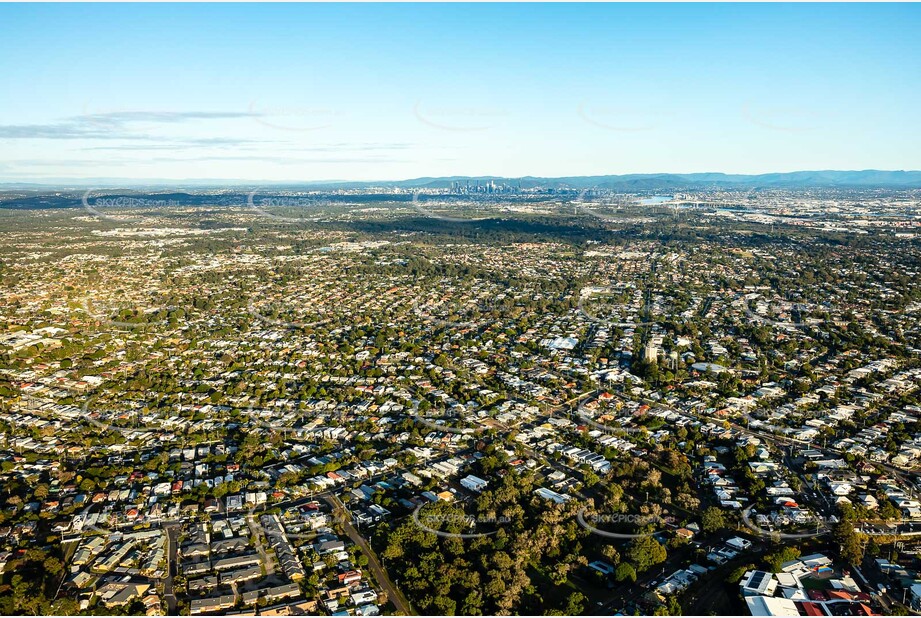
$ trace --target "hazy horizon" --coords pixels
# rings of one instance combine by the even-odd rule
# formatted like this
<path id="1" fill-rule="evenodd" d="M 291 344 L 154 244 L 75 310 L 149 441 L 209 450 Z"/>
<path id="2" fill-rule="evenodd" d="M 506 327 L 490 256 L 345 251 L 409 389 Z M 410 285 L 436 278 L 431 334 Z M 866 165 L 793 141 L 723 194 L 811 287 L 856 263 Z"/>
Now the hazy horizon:
<path id="1" fill-rule="evenodd" d="M 493 174 L 474 175 L 466 174 L 453 174 L 442 176 L 423 176 L 408 178 L 379 178 L 364 180 L 346 178 L 309 180 L 297 179 L 285 179 L 273 180 L 249 178 L 128 178 L 121 177 L 101 178 L 46 178 L 27 181 L 14 181 L 0 180 L 0 186 L 21 185 L 33 185 L 39 187 L 49 187 L 68 184 L 79 187 L 88 187 L 93 183 L 112 183 L 120 186 L 110 188 L 128 188 L 132 185 L 141 186 L 162 186 L 190 184 L 202 187 L 212 187 L 222 184 L 246 186 L 261 183 L 271 186 L 276 185 L 288 185 L 383 184 L 398 184 L 429 180 L 435 181 L 453 179 L 498 179 L 511 181 L 528 179 L 533 180 L 553 180 L 594 178 L 667 177 L 683 177 L 713 175 L 722 175 L 731 178 L 755 178 L 774 175 L 817 174 L 855 174 L 871 172 L 886 174 L 921 174 L 921 170 L 901 169 L 884 170 L 878 169 L 864 169 L 862 170 L 805 170 L 771 171 L 748 174 L 737 174 L 718 171 L 684 172 L 637 172 L 620 174 L 530 175 L 510 177 Z M 870 182 L 864 186 L 873 186 Z"/>

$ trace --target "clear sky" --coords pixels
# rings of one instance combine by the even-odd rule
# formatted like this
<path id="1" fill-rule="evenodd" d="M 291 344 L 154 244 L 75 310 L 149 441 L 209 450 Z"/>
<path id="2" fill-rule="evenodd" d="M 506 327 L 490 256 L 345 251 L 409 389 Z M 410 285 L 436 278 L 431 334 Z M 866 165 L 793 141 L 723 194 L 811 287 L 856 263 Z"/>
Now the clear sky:
<path id="1" fill-rule="evenodd" d="M 921 169 L 921 5 L 600 4 L 116 5 L 5 5 L 0 7 L 0 181 L 70 178 L 313 180 L 338 179 L 391 179 L 453 175 L 551 176 L 657 172 L 704 172 L 754 173 L 811 169 Z"/>

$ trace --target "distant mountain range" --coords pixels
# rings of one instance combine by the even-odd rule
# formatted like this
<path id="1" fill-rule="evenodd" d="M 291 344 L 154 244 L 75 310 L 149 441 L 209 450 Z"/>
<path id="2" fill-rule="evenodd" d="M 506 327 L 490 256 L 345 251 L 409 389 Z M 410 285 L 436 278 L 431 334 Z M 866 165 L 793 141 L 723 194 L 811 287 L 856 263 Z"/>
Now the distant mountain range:
<path id="1" fill-rule="evenodd" d="M 639 174 L 561 177 L 553 178 L 533 177 L 513 178 L 491 177 L 461 177 L 421 178 L 391 183 L 393 186 L 405 188 L 434 188 L 449 187 L 452 182 L 493 182 L 518 185 L 524 188 L 543 187 L 565 189 L 602 188 L 629 191 L 641 191 L 667 189 L 770 188 L 867 187 L 908 188 L 921 188 L 921 171 L 887 171 L 879 170 L 845 171 L 826 170 L 822 171 L 804 171 L 751 175 L 712 173 L 668 174 Z M 379 186 L 381 183 L 342 183 L 357 186 Z"/>
<path id="2" fill-rule="evenodd" d="M 404 189 L 427 188 L 449 188 L 453 182 L 485 183 L 490 181 L 523 188 L 570 189 L 600 188 L 621 191 L 643 191 L 760 188 L 794 189 L 817 188 L 921 188 L 921 171 L 897 171 L 875 170 L 847 171 L 826 170 L 822 171 L 802 171 L 753 175 L 712 173 L 673 174 L 669 173 L 555 177 L 532 177 L 511 178 L 494 176 L 471 176 L 425 177 L 405 180 L 383 181 L 278 181 L 198 179 L 180 180 L 156 179 L 136 180 L 109 178 L 51 180 L 33 183 L 0 183 L 0 190 L 66 190 L 116 188 L 129 188 L 142 191 L 166 188 L 181 189 L 230 189 L 239 191 L 247 188 L 264 190 L 268 189 L 327 188 L 383 188 L 388 187 Z"/>

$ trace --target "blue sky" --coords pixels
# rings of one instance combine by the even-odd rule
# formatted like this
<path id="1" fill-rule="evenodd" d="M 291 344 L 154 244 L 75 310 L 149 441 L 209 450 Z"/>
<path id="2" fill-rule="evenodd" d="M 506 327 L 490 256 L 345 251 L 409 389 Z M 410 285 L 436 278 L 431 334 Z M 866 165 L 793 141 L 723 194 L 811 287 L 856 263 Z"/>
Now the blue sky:
<path id="1" fill-rule="evenodd" d="M 703 172 L 753 173 L 810 169 L 921 169 L 921 5 L 610 4 L 110 5 L 6 5 L 0 6 L 0 181 L 73 178 L 311 180 L 334 179 L 390 179 L 450 175 L 556 176 L 652 172 Z"/>

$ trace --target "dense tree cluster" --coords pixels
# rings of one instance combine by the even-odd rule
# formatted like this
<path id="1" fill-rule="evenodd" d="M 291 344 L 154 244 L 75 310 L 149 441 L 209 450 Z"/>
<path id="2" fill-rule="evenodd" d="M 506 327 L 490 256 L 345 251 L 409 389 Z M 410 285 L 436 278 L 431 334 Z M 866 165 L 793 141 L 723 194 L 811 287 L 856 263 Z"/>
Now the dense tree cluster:
<path id="1" fill-rule="evenodd" d="M 532 494 L 536 487 L 533 476 L 509 473 L 496 486 L 478 496 L 472 513 L 466 513 L 458 507 L 438 504 L 423 522 L 442 522 L 441 532 L 471 532 L 465 518 L 470 517 L 479 522 L 473 530 L 489 534 L 473 539 L 447 538 L 425 531 L 410 519 L 391 529 L 385 525 L 378 529 L 376 539 L 383 547 L 381 554 L 390 570 L 398 574 L 399 584 L 422 613 L 479 615 L 484 614 L 533 613 L 540 614 L 558 612 L 577 614 L 583 610 L 581 598 L 565 585 L 571 572 L 587 562 L 583 554 L 587 532 L 576 523 L 577 502 L 554 505 Z"/>

